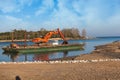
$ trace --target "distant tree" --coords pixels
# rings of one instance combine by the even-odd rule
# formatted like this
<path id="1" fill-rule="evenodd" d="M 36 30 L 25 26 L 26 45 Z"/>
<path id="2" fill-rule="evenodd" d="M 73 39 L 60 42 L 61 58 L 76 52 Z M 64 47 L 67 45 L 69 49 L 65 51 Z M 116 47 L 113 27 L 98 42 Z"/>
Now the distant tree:
<path id="1" fill-rule="evenodd" d="M 80 33 L 79 29 L 75 28 L 72 28 L 71 30 L 72 34 L 72 37 L 75 38 L 80 38 Z"/>
<path id="2" fill-rule="evenodd" d="M 19 30 L 15 29 L 13 30 L 14 31 L 8 32 L 0 33 L 0 40 L 8 40 L 12 39 L 12 32 L 13 32 L 13 35 L 14 39 L 21 40 L 19 39 L 24 39 L 25 37 L 24 38 L 25 34 L 25 30 Z M 66 38 L 81 38 L 79 37 L 83 36 L 81 37 L 86 36 L 86 31 L 84 30 L 82 31 L 82 35 L 80 35 L 80 33 L 79 29 L 75 28 L 66 28 L 61 30 L 63 34 L 65 37 Z M 42 28 L 38 31 L 26 31 L 26 35 L 27 39 L 31 39 L 39 37 L 44 37 L 49 31 L 50 33 L 50 31 L 43 28 Z M 56 38 L 60 37 L 59 33 L 58 35 L 52 35 L 51 39 L 52 38 Z"/>
<path id="3" fill-rule="evenodd" d="M 70 38 L 80 38 L 80 34 L 79 29 L 75 28 L 72 28 L 68 29 L 63 29 L 62 32 L 63 33 L 65 37 Z"/>
<path id="4" fill-rule="evenodd" d="M 42 37 L 45 36 L 48 31 L 46 29 L 42 28 L 38 31 L 39 35 L 38 37 Z"/>
<path id="5" fill-rule="evenodd" d="M 82 38 L 85 39 L 86 39 L 86 30 L 84 28 L 82 31 Z"/>
<path id="6" fill-rule="evenodd" d="M 5 33 L 0 33 L 0 40 L 7 40 L 11 38 L 10 32 L 3 32 Z"/>
<path id="7" fill-rule="evenodd" d="M 25 34 L 25 30 L 18 30 L 14 29 L 13 31 L 14 35 L 13 33 L 14 39 L 21 40 L 19 39 L 24 39 L 24 34 L 25 36 L 24 32 Z"/>
<path id="8" fill-rule="evenodd" d="M 62 32 L 63 33 L 65 37 L 70 38 L 71 38 L 72 34 L 71 29 L 63 29 Z"/>

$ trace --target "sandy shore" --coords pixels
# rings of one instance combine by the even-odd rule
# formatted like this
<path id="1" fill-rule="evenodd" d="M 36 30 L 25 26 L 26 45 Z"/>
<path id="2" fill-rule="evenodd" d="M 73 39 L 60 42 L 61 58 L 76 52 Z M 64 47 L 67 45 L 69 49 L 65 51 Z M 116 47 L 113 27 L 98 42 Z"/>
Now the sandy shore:
<path id="1" fill-rule="evenodd" d="M 120 78 L 120 61 L 118 62 L 114 61 L 111 62 L 107 61 L 109 62 L 105 62 L 89 63 L 83 63 L 67 64 L 4 64 L 0 65 L 0 80 L 17 80 L 16 77 L 17 76 L 18 76 L 22 79 L 19 80 L 119 80 Z"/>
<path id="2" fill-rule="evenodd" d="M 79 56 L 74 59 L 77 60 L 86 60 L 90 62 L 73 63 L 42 63 L 36 64 L 38 63 L 22 64 L 0 64 L 0 80 L 120 80 L 120 62 L 119 57 L 120 59 L 120 53 L 118 52 L 111 52 L 111 47 L 109 48 L 104 48 L 104 50 L 98 50 L 98 49 L 94 51 L 89 54 L 84 54 Z M 102 61 L 94 62 L 91 60 L 101 60 L 99 59 L 103 59 L 108 61 Z M 118 59 L 118 62 L 117 60 L 111 61 L 108 59 Z M 116 46 L 120 46 L 118 45 L 116 45 Z M 115 48 L 115 44 L 114 46 Z"/>

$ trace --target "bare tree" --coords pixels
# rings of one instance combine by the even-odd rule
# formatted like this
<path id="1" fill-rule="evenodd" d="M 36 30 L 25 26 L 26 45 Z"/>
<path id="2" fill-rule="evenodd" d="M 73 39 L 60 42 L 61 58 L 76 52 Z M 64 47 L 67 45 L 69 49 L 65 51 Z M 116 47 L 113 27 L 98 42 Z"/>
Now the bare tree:
<path id="1" fill-rule="evenodd" d="M 80 33 L 79 29 L 75 28 L 72 28 L 71 31 L 73 35 L 72 37 L 75 38 L 80 38 Z"/>
<path id="2" fill-rule="evenodd" d="M 84 28 L 82 31 L 82 38 L 85 39 L 86 39 L 86 30 Z"/>

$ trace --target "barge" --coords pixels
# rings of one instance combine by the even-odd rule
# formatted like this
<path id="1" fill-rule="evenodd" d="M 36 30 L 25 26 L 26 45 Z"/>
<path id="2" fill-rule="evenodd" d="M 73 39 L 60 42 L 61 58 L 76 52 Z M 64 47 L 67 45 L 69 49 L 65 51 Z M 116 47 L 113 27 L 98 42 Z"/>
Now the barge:
<path id="1" fill-rule="evenodd" d="M 45 46 L 25 46 L 27 47 L 23 46 L 15 47 L 16 48 L 8 46 L 1 48 L 5 51 L 3 52 L 15 53 L 13 52 L 18 53 L 32 53 L 37 52 L 35 53 L 40 52 L 49 52 L 58 51 L 62 51 L 75 50 L 83 50 L 84 48 L 84 44 L 66 44 L 62 45 L 51 45 L 47 46 L 49 45 Z"/>

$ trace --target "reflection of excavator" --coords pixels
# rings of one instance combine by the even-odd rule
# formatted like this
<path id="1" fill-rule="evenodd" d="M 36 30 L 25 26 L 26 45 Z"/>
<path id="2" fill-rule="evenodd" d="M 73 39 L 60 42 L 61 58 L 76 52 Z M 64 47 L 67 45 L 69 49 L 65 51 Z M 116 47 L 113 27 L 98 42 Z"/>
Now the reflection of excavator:
<path id="1" fill-rule="evenodd" d="M 63 34 L 59 29 L 58 27 L 57 31 L 51 31 L 48 33 L 42 38 L 35 38 L 31 41 L 37 43 L 47 43 L 50 37 L 55 34 L 59 34 L 64 41 L 63 40 L 63 44 L 68 44 L 67 40 L 65 39 Z"/>

